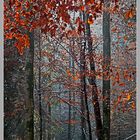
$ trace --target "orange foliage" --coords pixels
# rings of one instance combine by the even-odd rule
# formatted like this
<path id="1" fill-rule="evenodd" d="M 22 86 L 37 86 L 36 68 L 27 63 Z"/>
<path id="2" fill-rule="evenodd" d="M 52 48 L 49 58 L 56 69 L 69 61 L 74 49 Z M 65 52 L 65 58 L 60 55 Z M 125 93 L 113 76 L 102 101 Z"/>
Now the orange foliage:
<path id="1" fill-rule="evenodd" d="M 120 83 L 119 86 L 125 86 L 125 83 Z"/>
<path id="2" fill-rule="evenodd" d="M 80 7 L 81 11 L 84 11 L 85 9 L 85 7 L 83 5 Z"/>
<path id="3" fill-rule="evenodd" d="M 75 80 L 75 81 L 79 79 L 79 77 L 77 76 L 73 76 L 73 80 Z"/>
<path id="4" fill-rule="evenodd" d="M 66 72 L 68 76 L 71 76 L 71 73 L 69 69 L 67 69 Z"/>
<path id="5" fill-rule="evenodd" d="M 132 98 L 131 97 L 128 93 L 127 97 L 127 101 L 128 101 Z"/>
<path id="6" fill-rule="evenodd" d="M 93 16 L 91 14 L 88 19 L 88 24 L 93 24 L 94 23 Z"/>
<path id="7" fill-rule="evenodd" d="M 126 15 L 124 15 L 126 19 L 133 18 L 134 16 L 134 12 L 131 8 L 131 10 L 129 10 L 124 14 Z"/>

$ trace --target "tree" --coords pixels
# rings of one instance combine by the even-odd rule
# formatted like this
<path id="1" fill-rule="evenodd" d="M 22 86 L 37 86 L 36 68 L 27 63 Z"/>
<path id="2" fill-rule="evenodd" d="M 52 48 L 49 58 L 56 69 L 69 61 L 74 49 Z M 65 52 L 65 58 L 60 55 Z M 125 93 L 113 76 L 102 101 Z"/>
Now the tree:
<path id="1" fill-rule="evenodd" d="M 110 138 L 110 78 L 108 78 L 108 77 L 110 73 L 110 66 L 111 56 L 110 52 L 111 54 L 110 43 L 111 40 L 110 35 L 110 12 L 109 14 L 108 10 L 110 6 L 110 1 L 108 1 L 104 0 L 103 4 L 104 4 L 103 21 L 103 100 L 104 98 L 103 103 L 103 124 L 104 138 L 105 140 L 109 140 Z"/>
<path id="2" fill-rule="evenodd" d="M 91 86 L 92 84 L 92 100 L 94 108 L 95 119 L 96 123 L 96 133 L 99 140 L 103 139 L 102 138 L 102 122 L 100 110 L 100 107 L 98 99 L 98 92 L 96 83 L 95 68 L 95 64 L 93 56 L 93 46 L 91 34 L 90 24 L 89 19 L 90 21 L 94 20 L 92 19 L 93 17 L 91 15 L 87 14 L 85 15 L 86 21 L 86 28 L 85 30 L 87 37 L 88 52 L 90 64 L 90 71 L 95 75 L 90 78 L 89 77 L 89 82 Z"/>
<path id="3" fill-rule="evenodd" d="M 34 90 L 34 67 L 33 63 L 34 65 L 34 33 L 32 32 L 33 33 L 29 33 L 30 41 L 30 46 L 27 60 L 26 65 L 26 69 L 27 81 L 28 87 L 27 85 L 28 99 L 28 103 L 27 105 L 29 117 L 27 120 L 28 120 L 27 123 L 27 128 L 29 135 L 29 139 L 34 140 L 34 94 L 33 96 Z"/>

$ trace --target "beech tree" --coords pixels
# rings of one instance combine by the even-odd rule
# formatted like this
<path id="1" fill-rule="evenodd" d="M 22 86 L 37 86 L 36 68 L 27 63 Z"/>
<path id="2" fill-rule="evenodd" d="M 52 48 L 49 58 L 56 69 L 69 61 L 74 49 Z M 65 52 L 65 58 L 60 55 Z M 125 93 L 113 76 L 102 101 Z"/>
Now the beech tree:
<path id="1" fill-rule="evenodd" d="M 103 99 L 106 99 L 104 100 L 103 101 L 103 130 L 104 140 L 109 140 L 110 138 L 110 78 L 108 78 L 108 77 L 110 73 L 110 66 L 111 54 L 110 43 L 111 45 L 110 30 L 110 12 L 109 14 L 108 10 L 110 6 L 110 1 L 108 1 L 104 0 L 103 5 L 104 3 L 104 9 L 105 7 L 103 14 Z"/>

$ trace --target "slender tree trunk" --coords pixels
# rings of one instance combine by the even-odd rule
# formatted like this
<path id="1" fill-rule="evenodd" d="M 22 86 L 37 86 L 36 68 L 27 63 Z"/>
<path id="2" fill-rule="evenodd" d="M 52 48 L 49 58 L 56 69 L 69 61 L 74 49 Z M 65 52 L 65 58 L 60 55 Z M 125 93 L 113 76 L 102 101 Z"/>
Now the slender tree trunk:
<path id="1" fill-rule="evenodd" d="M 47 127 L 48 133 L 48 140 L 51 140 L 52 138 L 52 134 L 51 130 L 52 132 L 51 121 L 51 116 L 52 112 L 51 114 L 52 110 L 51 112 L 52 108 L 51 110 L 51 104 L 49 100 L 48 102 L 47 106 L 48 105 L 47 109 L 48 115 L 47 114 L 48 118 L 48 122 L 47 120 L 48 126 L 47 125 L 48 129 Z M 52 74 L 51 71 L 48 77 L 48 81 L 51 81 L 51 76 Z M 51 94 L 51 90 L 49 94 L 48 92 L 48 99 L 50 99 L 52 92 Z M 49 62 L 53 61 L 52 60 L 52 58 L 49 58 Z M 52 87 L 49 88 L 52 90 Z M 54 53 L 55 55 L 55 50 Z"/>
<path id="2" fill-rule="evenodd" d="M 85 55 L 85 42 L 83 47 L 84 47 L 83 49 L 82 47 L 82 56 L 83 54 L 82 58 L 83 56 L 81 66 L 81 70 L 82 74 L 81 72 L 82 78 L 81 77 L 82 91 L 82 96 L 83 94 L 82 98 L 84 102 L 83 101 L 85 108 L 86 112 L 85 110 L 85 115 L 83 113 L 84 117 L 86 115 L 87 121 L 89 132 L 89 140 L 92 140 L 92 136 L 91 127 L 90 118 L 89 114 L 91 114 L 89 112 L 88 101 L 86 87 L 86 79 L 85 72 L 86 68 L 84 67 L 86 66 L 85 62 L 86 64 Z M 84 125 L 83 129 L 85 127 Z M 85 130 L 84 134 L 86 132 Z"/>
<path id="3" fill-rule="evenodd" d="M 81 72 L 82 77 L 81 78 L 82 90 L 82 94 L 84 94 L 84 100 L 85 104 L 86 114 L 85 113 L 87 120 L 88 127 L 89 133 L 89 140 L 92 140 L 92 132 L 91 127 L 90 116 L 88 104 L 88 100 L 86 88 L 86 78 L 85 74 L 86 68 L 86 62 L 85 55 L 86 43 L 85 38 L 84 39 L 81 46 L 81 59 L 80 57 L 81 63 L 81 70 L 82 74 Z M 83 11 L 83 21 L 85 21 L 85 14 Z M 85 37 L 85 33 L 84 32 L 84 37 Z"/>
<path id="4" fill-rule="evenodd" d="M 28 57 L 26 65 L 27 79 L 27 83 L 28 87 L 27 89 L 29 96 L 28 107 L 28 111 L 29 117 L 27 121 L 27 129 L 29 134 L 29 138 L 30 140 L 34 140 L 34 98 L 33 94 L 34 90 L 34 74 L 33 70 L 34 56 L 34 33 L 32 32 L 33 33 L 29 33 L 30 41 L 30 45 Z"/>
<path id="5" fill-rule="evenodd" d="M 72 115 L 71 117 L 71 105 L 69 105 L 69 118 L 68 131 L 68 140 L 69 140 L 73 139 L 71 137 L 71 123 L 70 123 Z M 69 69 L 71 69 L 71 56 L 69 56 Z M 69 89 L 69 103 L 71 103 L 71 91 Z M 71 52 L 71 47 L 69 51 Z M 69 81 L 72 81 L 70 79 L 69 77 Z"/>
<path id="6" fill-rule="evenodd" d="M 71 62 L 72 60 L 72 73 L 74 77 L 75 74 L 75 70 L 74 59 L 72 58 Z M 74 106 L 73 108 L 73 120 L 75 120 L 76 116 L 76 112 Z M 73 139 L 75 135 L 75 124 L 73 127 L 73 134 L 72 132 L 73 135 Z M 75 103 L 75 90 L 73 93 L 73 100 Z M 74 46 L 74 39 L 72 39 L 72 46 Z M 74 52 L 74 48 L 72 48 L 72 52 Z"/>
<path id="7" fill-rule="evenodd" d="M 96 79 L 95 75 L 89 79 L 89 82 L 92 86 L 92 99 L 94 110 L 96 125 L 96 133 L 98 140 L 102 140 L 102 122 L 100 110 L 100 107 L 98 99 L 98 92 L 96 83 Z M 87 37 L 88 51 L 89 54 L 87 55 L 89 55 L 90 67 L 91 72 L 95 74 L 95 64 L 93 56 L 92 38 L 91 37 L 90 25 L 87 23 L 88 17 L 89 16 L 87 13 L 86 18 L 86 33 Z"/>
<path id="8" fill-rule="evenodd" d="M 39 102 L 39 109 L 40 123 L 39 127 L 40 129 L 40 140 L 42 140 L 42 101 L 41 88 L 41 46 L 40 39 L 41 41 L 40 33 L 39 31 L 39 66 L 38 73 L 39 71 L 38 80 L 38 88 Z"/>
<path id="9" fill-rule="evenodd" d="M 86 105 L 86 111 L 87 111 L 87 123 L 88 123 L 88 129 L 89 129 L 89 140 L 92 140 L 92 129 L 91 130 L 90 113 L 89 113 L 89 107 L 88 107 L 88 97 L 87 97 L 87 93 L 85 93 L 85 105 Z M 83 21 L 86 21 L 85 17 L 86 18 L 86 14 L 83 12 Z M 84 61 L 85 61 L 85 63 L 84 63 L 84 71 L 86 66 L 86 60 L 84 55 Z M 84 37 L 86 37 L 86 31 L 87 29 L 85 28 Z M 85 41 L 85 47 L 86 47 L 86 41 Z M 86 80 L 86 76 L 84 75 L 85 77 L 84 78 Z M 85 50 L 84 50 L 84 53 L 85 53 Z M 85 38 L 85 40 L 87 39 Z M 85 55 L 85 54 L 84 54 Z M 86 81 L 85 81 L 86 82 Z M 85 83 L 86 84 L 86 83 Z"/>
<path id="10" fill-rule="evenodd" d="M 62 90 L 61 84 L 59 84 L 59 98 L 61 98 L 61 94 Z M 59 107 L 59 112 L 60 114 L 59 119 L 61 122 L 61 111 L 62 113 L 61 109 L 62 107 L 60 102 Z"/>
<path id="11" fill-rule="evenodd" d="M 68 131 L 68 140 L 71 140 L 71 122 L 70 124 L 71 118 L 71 105 L 69 105 L 69 118 Z M 71 91 L 69 91 L 69 104 L 71 101 Z"/>
<path id="12" fill-rule="evenodd" d="M 70 123 L 70 120 L 73 118 L 75 121 L 75 110 L 74 112 L 75 108 L 73 106 L 72 108 L 70 104 L 69 106 L 69 119 L 68 134 L 68 139 L 71 140 L 72 138 L 73 137 L 74 137 L 75 129 L 75 125 L 73 126 L 73 130 L 71 125 Z M 70 54 L 69 58 L 69 68 L 71 71 L 72 72 L 72 76 L 74 76 L 74 61 L 72 57 L 71 56 Z M 69 93 L 69 102 L 71 102 L 72 98 L 75 103 L 75 92 L 74 94 L 72 90 L 72 93 L 70 90 Z M 74 49 L 72 48 L 74 44 L 74 40 L 72 40 L 74 39 L 70 40 L 70 46 L 71 44 L 69 51 L 71 55 L 72 53 L 73 55 Z M 73 93 L 73 96 L 70 94 Z M 70 112 L 73 110 L 73 113 Z M 71 83 L 73 82 L 75 81 L 71 81 Z M 73 135 L 72 134 L 73 131 Z"/>
<path id="13" fill-rule="evenodd" d="M 85 95 L 85 103 L 86 109 L 87 115 L 86 113 L 88 126 L 89 132 L 89 140 L 92 140 L 92 132 L 91 127 L 90 116 L 88 104 L 88 100 L 87 93 Z M 84 90 L 86 90 L 86 80 L 84 80 Z M 85 79 L 85 78 L 84 77 L 84 79 Z"/>
<path id="14" fill-rule="evenodd" d="M 38 92 L 39 95 L 39 116 L 40 116 L 40 123 L 39 123 L 39 128 L 40 128 L 40 140 L 42 140 L 42 101 L 41 101 L 42 99 L 41 99 L 41 91 L 40 91 L 40 88 Z M 40 82 L 39 82 L 39 86 L 40 86 Z M 39 78 L 39 79 L 41 79 Z M 40 73 L 40 72 L 39 72 Z M 40 75 L 40 74 L 39 75 Z"/>
<path id="15" fill-rule="evenodd" d="M 85 73 L 84 69 L 85 63 L 84 65 L 85 61 L 84 59 L 85 53 L 85 41 L 84 44 L 81 45 L 80 56 L 80 68 L 81 82 L 81 113 L 82 111 L 81 118 L 81 132 L 82 130 L 81 140 L 85 140 L 86 138 L 86 121 L 84 117 L 85 115 L 85 109 L 86 111 L 85 106 L 84 94 L 86 94 L 86 87 L 85 78 L 84 74 L 85 76 L 84 72 Z"/>
<path id="16" fill-rule="evenodd" d="M 48 130 L 48 140 L 51 140 L 52 139 L 51 130 L 51 106 L 52 105 L 48 104 L 48 117 L 49 115 L 48 120 L 48 125 L 49 123 Z"/>
<path id="17" fill-rule="evenodd" d="M 103 14 L 103 60 L 104 58 L 103 63 L 103 100 L 104 98 L 103 103 L 103 124 L 104 136 L 104 140 L 109 140 L 110 138 L 110 78 L 108 78 L 110 69 L 111 52 L 110 51 L 110 13 L 106 11 L 104 11 Z M 110 1 L 108 0 L 104 0 L 104 8 L 109 8 L 110 6 Z"/>

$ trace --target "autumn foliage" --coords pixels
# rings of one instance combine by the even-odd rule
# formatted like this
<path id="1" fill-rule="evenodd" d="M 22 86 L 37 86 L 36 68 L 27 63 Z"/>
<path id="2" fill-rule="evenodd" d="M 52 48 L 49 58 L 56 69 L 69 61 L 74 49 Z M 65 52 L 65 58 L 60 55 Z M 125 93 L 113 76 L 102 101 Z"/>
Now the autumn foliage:
<path id="1" fill-rule="evenodd" d="M 135 83 L 136 77 L 135 59 L 136 43 L 135 37 L 136 15 L 136 9 L 134 4 L 128 4 L 128 2 L 116 0 L 110 0 L 110 5 L 108 8 L 104 6 L 104 0 L 28 0 L 24 1 L 18 0 L 4 0 L 4 36 L 5 48 L 9 47 L 8 41 L 11 42 L 10 47 L 15 47 L 20 57 L 24 58 L 23 63 L 19 71 L 26 69 L 24 66 L 27 62 L 29 54 L 24 50 L 30 50 L 32 42 L 34 45 L 34 49 L 32 61 L 32 75 L 34 79 L 34 96 L 35 101 L 35 113 L 40 111 L 43 115 L 38 116 L 34 119 L 38 122 L 34 125 L 40 124 L 40 133 L 43 126 L 41 120 L 44 114 L 47 124 L 47 138 L 55 136 L 56 128 L 58 129 L 61 125 L 68 125 L 68 138 L 72 133 L 71 129 L 75 130 L 76 126 L 83 126 L 88 124 L 89 128 L 84 132 L 88 135 L 88 129 L 90 129 L 90 122 L 91 124 L 91 132 L 95 131 L 95 120 L 99 118 L 93 113 L 95 108 L 101 112 L 101 116 L 103 116 L 102 106 L 104 106 L 103 102 L 107 101 L 107 97 L 103 96 L 103 81 L 110 81 L 110 88 L 109 90 L 111 99 L 110 100 L 110 115 L 111 121 L 114 120 L 119 113 L 124 113 L 126 116 L 129 111 L 136 111 L 135 95 L 136 91 Z M 111 58 L 105 58 L 103 55 L 103 44 L 104 35 L 102 34 L 103 18 L 104 13 L 110 14 L 110 22 L 111 46 Z M 15 113 L 6 112 L 7 117 L 14 117 Z M 61 115 L 68 115 L 68 117 L 61 121 Z M 30 33 L 34 34 L 33 41 L 30 37 Z M 57 113 L 59 117 L 55 118 L 53 113 Z M 113 128 L 117 123 L 111 122 Z M 105 65 L 104 61 L 108 61 L 109 63 Z M 23 83 L 28 85 L 27 80 Z M 16 75 L 13 79 L 15 80 L 18 76 Z M 37 105 L 40 104 L 40 109 Z M 99 109 L 97 105 L 102 108 Z"/>

